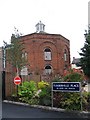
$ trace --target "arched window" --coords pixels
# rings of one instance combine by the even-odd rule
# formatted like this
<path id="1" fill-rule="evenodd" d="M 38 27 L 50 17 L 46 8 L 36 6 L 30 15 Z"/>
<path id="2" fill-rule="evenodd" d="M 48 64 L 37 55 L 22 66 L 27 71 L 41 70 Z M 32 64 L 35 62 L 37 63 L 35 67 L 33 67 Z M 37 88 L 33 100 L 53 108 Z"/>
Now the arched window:
<path id="1" fill-rule="evenodd" d="M 48 64 L 45 68 L 45 73 L 47 74 L 51 74 L 52 70 L 51 66 L 49 65 Z"/>
<path id="2" fill-rule="evenodd" d="M 47 60 L 51 60 L 51 50 L 48 48 L 47 47 L 44 51 L 44 59 Z"/>
<path id="3" fill-rule="evenodd" d="M 22 54 L 22 59 L 23 57 L 26 61 L 27 59 L 27 55 L 28 55 L 26 51 L 23 53 Z"/>
<path id="4" fill-rule="evenodd" d="M 64 61 L 67 61 L 67 52 L 65 48 L 64 53 Z"/>

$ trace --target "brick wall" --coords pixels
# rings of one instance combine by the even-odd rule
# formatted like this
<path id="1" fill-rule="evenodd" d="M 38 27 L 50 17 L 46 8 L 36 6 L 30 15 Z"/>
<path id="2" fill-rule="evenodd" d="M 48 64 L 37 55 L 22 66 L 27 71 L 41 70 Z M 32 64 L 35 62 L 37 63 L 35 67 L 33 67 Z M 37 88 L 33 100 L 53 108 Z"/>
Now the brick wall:
<path id="1" fill-rule="evenodd" d="M 40 71 L 40 75 L 41 73 L 42 75 L 46 65 L 49 64 L 51 65 L 53 69 L 53 73 L 63 75 L 63 73 L 65 65 L 67 65 L 67 69 L 69 67 L 70 63 L 70 45 L 69 40 L 68 40 L 64 37 L 60 35 L 54 34 L 46 34 L 38 33 L 35 33 L 21 37 L 21 41 L 23 41 L 25 45 L 25 50 L 28 54 L 28 60 L 30 64 L 29 69 L 32 72 L 34 72 L 38 70 L 39 73 Z M 48 48 L 46 47 L 50 48 L 52 54 L 52 58 L 51 61 L 46 61 L 44 58 L 44 52 L 45 48 Z M 67 61 L 64 61 L 64 50 L 66 49 L 68 55 L 67 57 Z"/>

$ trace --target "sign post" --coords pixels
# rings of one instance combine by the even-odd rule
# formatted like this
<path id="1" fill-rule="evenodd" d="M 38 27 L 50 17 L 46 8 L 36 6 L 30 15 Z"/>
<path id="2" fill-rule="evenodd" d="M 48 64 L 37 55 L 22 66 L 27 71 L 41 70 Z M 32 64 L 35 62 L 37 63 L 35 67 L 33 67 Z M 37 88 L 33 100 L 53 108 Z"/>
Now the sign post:
<path id="1" fill-rule="evenodd" d="M 17 85 L 17 98 L 18 96 L 18 86 L 21 82 L 21 78 L 17 75 L 14 79 L 14 84 Z"/>
<path id="2" fill-rule="evenodd" d="M 19 85 L 21 82 L 21 78 L 18 76 L 17 75 L 14 79 L 14 83 L 15 85 Z"/>
<path id="3" fill-rule="evenodd" d="M 52 108 L 53 106 L 53 91 L 57 91 L 61 92 L 59 91 L 64 92 L 80 92 L 81 100 L 81 111 L 82 109 L 82 96 L 81 83 L 79 82 L 53 82 L 52 85 Z"/>

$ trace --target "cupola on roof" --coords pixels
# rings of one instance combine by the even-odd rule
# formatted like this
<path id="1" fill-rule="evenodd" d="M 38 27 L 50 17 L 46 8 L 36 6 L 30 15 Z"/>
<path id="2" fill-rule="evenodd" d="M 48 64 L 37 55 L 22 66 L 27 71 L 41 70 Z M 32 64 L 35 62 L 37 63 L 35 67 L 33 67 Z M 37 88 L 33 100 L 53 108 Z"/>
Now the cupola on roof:
<path id="1" fill-rule="evenodd" d="M 37 23 L 35 27 L 36 27 L 36 32 L 39 33 L 46 31 L 45 30 L 45 26 L 40 20 L 39 23 Z"/>

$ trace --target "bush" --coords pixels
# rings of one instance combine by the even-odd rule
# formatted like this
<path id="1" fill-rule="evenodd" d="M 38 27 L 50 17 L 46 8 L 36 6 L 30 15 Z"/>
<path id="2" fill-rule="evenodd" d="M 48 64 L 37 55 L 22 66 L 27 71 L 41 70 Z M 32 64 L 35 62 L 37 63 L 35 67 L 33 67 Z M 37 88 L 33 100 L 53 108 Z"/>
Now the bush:
<path id="1" fill-rule="evenodd" d="M 55 107 L 62 108 L 68 110 L 81 110 L 81 98 L 82 100 L 82 110 L 86 111 L 90 111 L 90 92 L 82 92 L 82 99 L 80 93 L 75 93 L 77 92 L 73 93 L 68 92 L 70 93 L 62 92 L 53 92 L 53 97 L 54 95 L 53 99 L 54 97 L 53 102 Z"/>
<path id="2" fill-rule="evenodd" d="M 46 82 L 42 81 L 38 83 L 38 89 L 36 83 L 33 81 L 27 82 L 29 81 L 25 81 L 25 83 L 24 81 L 20 87 L 19 85 L 19 91 L 18 89 L 19 92 L 18 93 L 20 98 L 18 99 L 20 100 L 27 103 L 32 104 L 48 105 L 51 105 L 51 89 L 50 85 Z"/>
<path id="3" fill-rule="evenodd" d="M 83 109 L 86 110 L 90 111 L 90 92 L 83 92 L 82 96 L 83 100 Z"/>
<path id="4" fill-rule="evenodd" d="M 57 76 L 53 78 L 52 82 L 62 82 L 63 80 L 63 78 Z"/>
<path id="5" fill-rule="evenodd" d="M 62 107 L 63 108 L 69 110 L 81 110 L 81 98 L 80 93 L 65 93 L 63 97 L 63 99 L 60 103 Z"/>
<path id="6" fill-rule="evenodd" d="M 42 89 L 49 85 L 48 82 L 42 81 L 40 82 L 38 82 L 38 89 Z"/>
<path id="7" fill-rule="evenodd" d="M 74 92 L 76 93 L 72 92 L 73 93 L 70 92 L 66 93 L 68 92 L 63 93 L 65 92 L 58 92 L 60 93 L 56 92 L 52 92 L 54 93 L 54 98 L 53 102 L 54 100 L 54 105 L 55 107 L 59 107 L 69 110 L 81 110 L 81 97 L 80 93 L 79 93 Z M 63 78 L 64 83 L 65 82 L 81 82 L 82 84 L 83 78 L 83 77 L 80 73 L 72 72 L 68 74 Z M 82 104 L 83 110 L 85 110 L 90 109 L 89 104 L 90 101 L 88 103 L 88 98 L 90 100 L 90 93 L 88 93 L 82 92 Z M 58 79 L 55 80 L 58 82 L 60 82 L 60 80 Z"/>
<path id="8" fill-rule="evenodd" d="M 42 105 L 51 106 L 51 89 L 50 85 L 47 86 L 41 89 L 41 92 L 39 94 L 39 104 Z"/>
<path id="9" fill-rule="evenodd" d="M 30 103 L 30 99 L 32 99 L 34 95 L 35 95 L 37 91 L 37 87 L 35 82 L 33 81 L 27 82 L 29 81 L 24 81 L 26 82 L 23 82 L 21 86 L 19 86 L 18 90 L 18 94 L 20 98 L 18 98 L 24 102 Z"/>
<path id="10" fill-rule="evenodd" d="M 74 72 L 70 74 L 69 74 L 64 77 L 64 81 L 69 82 L 79 82 L 83 81 L 83 76 L 81 74 Z"/>

